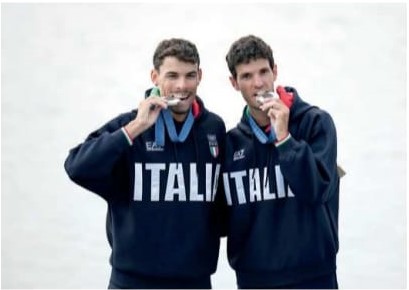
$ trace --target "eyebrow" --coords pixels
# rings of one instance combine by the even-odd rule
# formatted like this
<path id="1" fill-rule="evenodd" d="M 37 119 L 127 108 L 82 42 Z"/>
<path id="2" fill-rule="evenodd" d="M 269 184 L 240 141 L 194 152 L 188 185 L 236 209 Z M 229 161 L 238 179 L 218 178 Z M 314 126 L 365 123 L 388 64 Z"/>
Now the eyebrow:
<path id="1" fill-rule="evenodd" d="M 169 71 L 164 74 L 166 75 L 178 75 L 181 74 L 175 71 Z M 198 72 L 196 70 L 193 70 L 188 72 L 184 75 L 197 75 Z"/>

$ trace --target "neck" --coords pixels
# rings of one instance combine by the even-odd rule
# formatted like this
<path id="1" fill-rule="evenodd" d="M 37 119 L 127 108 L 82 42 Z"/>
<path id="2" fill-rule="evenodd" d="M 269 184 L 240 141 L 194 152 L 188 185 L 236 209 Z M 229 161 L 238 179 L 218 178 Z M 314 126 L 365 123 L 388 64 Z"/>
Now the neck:
<path id="1" fill-rule="evenodd" d="M 188 114 L 189 113 L 176 113 L 172 112 L 172 116 L 175 121 L 179 122 L 183 122 L 186 118 Z"/>
<path id="2" fill-rule="evenodd" d="M 257 109 L 250 107 L 249 108 L 249 112 L 252 117 L 259 126 L 262 127 L 266 126 L 270 124 L 270 119 L 267 114 L 267 113 Z"/>

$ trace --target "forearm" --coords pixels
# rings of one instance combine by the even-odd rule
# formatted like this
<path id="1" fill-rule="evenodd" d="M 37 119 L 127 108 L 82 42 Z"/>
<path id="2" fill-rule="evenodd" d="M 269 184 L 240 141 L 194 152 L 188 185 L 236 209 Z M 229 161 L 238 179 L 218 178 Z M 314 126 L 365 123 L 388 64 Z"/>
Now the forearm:
<path id="1" fill-rule="evenodd" d="M 70 177 L 75 180 L 98 179 L 106 178 L 112 171 L 112 169 L 117 161 L 129 145 L 122 133 L 119 129 L 111 133 L 105 132 L 97 137 L 89 139 L 71 150 L 65 162 L 65 168 Z"/>
<path id="2" fill-rule="evenodd" d="M 141 123 L 138 119 L 131 120 L 128 124 L 123 127 L 128 136 L 131 139 L 132 143 L 134 139 L 141 134 L 147 129 L 147 125 Z"/>
<path id="3" fill-rule="evenodd" d="M 315 148 L 304 141 L 298 141 L 291 137 L 286 142 L 278 147 L 280 165 L 282 172 L 295 196 L 308 202 L 317 203 L 324 202 L 330 198 L 333 186 L 337 179 L 336 168 L 336 144 L 327 140 L 326 145 L 322 148 Z"/>

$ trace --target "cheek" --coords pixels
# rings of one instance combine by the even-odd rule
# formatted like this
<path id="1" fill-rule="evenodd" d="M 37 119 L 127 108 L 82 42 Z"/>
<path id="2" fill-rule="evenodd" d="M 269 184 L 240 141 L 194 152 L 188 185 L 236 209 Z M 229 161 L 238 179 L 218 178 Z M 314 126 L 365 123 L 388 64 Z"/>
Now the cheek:
<path id="1" fill-rule="evenodd" d="M 253 92 L 251 87 L 249 86 L 242 86 L 240 89 L 245 100 L 250 101 L 252 98 L 252 94 Z"/>
<path id="2" fill-rule="evenodd" d="M 195 90 L 198 86 L 200 82 L 200 80 L 198 79 L 193 79 L 195 80 L 191 80 L 187 81 L 187 87 L 192 90 Z"/>
<path id="3" fill-rule="evenodd" d="M 172 81 L 167 80 L 163 79 L 161 84 L 162 92 L 163 92 L 162 95 L 168 95 L 169 93 L 174 91 L 174 86 L 172 82 Z"/>
<path id="4" fill-rule="evenodd" d="M 167 86 L 162 86 L 161 91 L 161 96 L 169 96 L 173 90 Z"/>
<path id="5" fill-rule="evenodd" d="M 242 84 L 239 86 L 239 90 L 243 92 L 246 95 L 248 95 L 251 90 L 251 86 L 246 84 Z"/>

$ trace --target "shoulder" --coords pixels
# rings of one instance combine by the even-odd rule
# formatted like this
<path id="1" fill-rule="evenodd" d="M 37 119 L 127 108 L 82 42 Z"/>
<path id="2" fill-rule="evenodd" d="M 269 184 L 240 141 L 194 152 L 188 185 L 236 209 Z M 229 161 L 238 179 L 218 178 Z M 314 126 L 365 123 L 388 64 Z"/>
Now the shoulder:
<path id="1" fill-rule="evenodd" d="M 227 137 L 226 135 L 227 142 L 233 144 L 237 145 L 244 144 L 250 142 L 251 142 L 251 134 L 247 134 L 243 129 L 239 128 L 239 125 L 236 125 L 238 126 L 231 128 L 227 133 Z"/>
<path id="2" fill-rule="evenodd" d="M 299 128 L 294 132 L 294 136 L 306 140 L 311 140 L 318 136 L 326 136 L 330 138 L 336 137 L 336 129 L 335 124 L 331 116 L 327 111 L 317 107 L 313 107 L 309 110 L 300 118 L 298 126 L 295 127 Z"/>
<path id="3" fill-rule="evenodd" d="M 244 134 L 237 126 L 235 127 L 234 127 L 229 130 L 228 130 L 227 134 L 229 137 L 238 136 L 244 135 Z"/>
<path id="4" fill-rule="evenodd" d="M 226 132 L 226 128 L 224 120 L 217 114 L 213 112 L 209 111 L 207 111 L 203 119 L 204 119 L 203 121 L 207 127 L 216 127 L 221 129 L 225 132 L 224 133 Z"/>
<path id="5" fill-rule="evenodd" d="M 208 111 L 207 109 L 207 116 L 209 119 L 210 120 L 217 123 L 222 123 L 224 126 L 224 120 L 217 114 L 211 111 Z"/>
<path id="6" fill-rule="evenodd" d="M 325 110 L 317 106 L 311 106 L 309 111 L 307 112 L 313 116 L 323 117 L 327 118 L 331 118 L 330 114 Z"/>
<path id="7" fill-rule="evenodd" d="M 317 107 L 313 107 L 313 108 L 311 111 L 311 116 L 316 122 L 322 126 L 327 127 L 333 127 L 335 126 L 334 121 L 330 113 L 323 109 Z"/>
<path id="8" fill-rule="evenodd" d="M 137 113 L 136 109 L 131 111 L 119 114 L 115 119 L 118 119 L 116 120 L 127 122 L 127 123 L 136 117 Z"/>
<path id="9" fill-rule="evenodd" d="M 334 123 L 333 119 L 329 112 L 323 109 L 316 106 L 311 106 L 305 113 L 301 115 L 300 122 L 301 124 L 320 125 L 333 125 Z"/>

